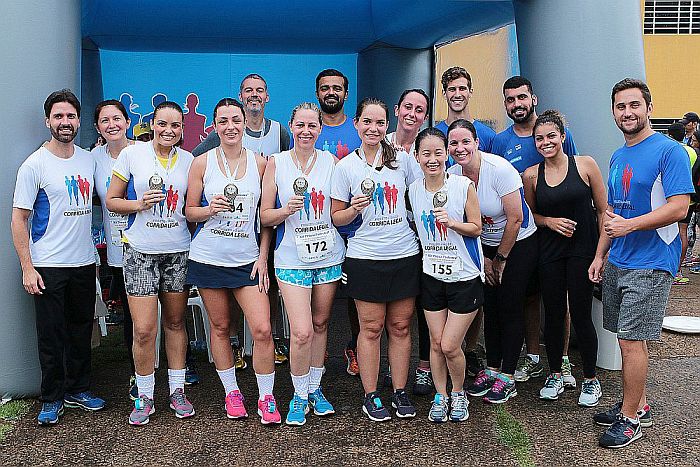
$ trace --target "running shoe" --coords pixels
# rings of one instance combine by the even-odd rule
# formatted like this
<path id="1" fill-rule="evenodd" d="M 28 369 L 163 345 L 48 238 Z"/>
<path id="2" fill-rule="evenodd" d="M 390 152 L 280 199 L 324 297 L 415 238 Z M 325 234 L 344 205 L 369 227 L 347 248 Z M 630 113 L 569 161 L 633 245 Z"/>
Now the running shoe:
<path id="1" fill-rule="evenodd" d="M 446 422 L 448 419 L 448 402 L 447 397 L 439 393 L 436 393 L 429 412 L 428 417 L 429 421 L 439 423 Z"/>
<path id="2" fill-rule="evenodd" d="M 517 396 L 517 390 L 515 385 L 515 381 L 511 380 L 507 382 L 500 378 L 496 378 L 496 380 L 491 388 L 483 398 L 484 402 L 495 404 L 499 404 L 507 402 L 511 398 Z"/>
<path id="3" fill-rule="evenodd" d="M 195 415 L 195 409 L 186 397 L 183 389 L 179 388 L 172 393 L 169 398 L 170 402 L 170 408 L 174 411 L 177 418 L 187 418 Z"/>
<path id="4" fill-rule="evenodd" d="M 565 389 L 570 388 L 576 388 L 576 380 L 572 374 L 571 369 L 573 365 L 569 362 L 568 356 L 564 356 L 562 360 L 561 373 L 563 380 Z"/>
<path id="5" fill-rule="evenodd" d="M 64 403 L 67 408 L 80 408 L 87 411 L 97 411 L 102 410 L 105 406 L 105 401 L 88 391 L 84 391 L 76 394 L 66 394 L 64 397 Z"/>
<path id="6" fill-rule="evenodd" d="M 248 416 L 247 412 L 244 405 L 244 398 L 239 390 L 233 390 L 226 395 L 225 402 L 225 410 L 228 418 L 232 419 L 247 418 Z"/>
<path id="7" fill-rule="evenodd" d="M 636 423 L 621 415 L 620 415 L 612 425 L 604 432 L 599 441 L 600 446 L 608 448 L 620 448 L 628 445 L 642 436 L 641 423 L 637 422 Z"/>
<path id="8" fill-rule="evenodd" d="M 488 370 L 484 369 L 479 372 L 475 379 L 473 383 L 467 387 L 466 391 L 469 395 L 474 397 L 483 396 L 489 391 L 494 384 L 497 379 L 488 372 Z"/>
<path id="9" fill-rule="evenodd" d="M 322 416 L 334 414 L 335 412 L 334 408 L 331 403 L 327 400 L 320 387 L 308 395 L 308 401 L 315 415 Z"/>
<path id="10" fill-rule="evenodd" d="M 617 419 L 621 411 L 622 405 L 622 400 L 613 405 L 612 407 L 605 411 L 594 414 L 593 419 L 594 423 L 601 426 L 611 426 Z"/>
<path id="11" fill-rule="evenodd" d="M 578 405 L 584 407 L 593 407 L 598 405 L 599 400 L 602 396 L 602 389 L 599 381 L 597 378 L 592 380 L 588 380 L 584 379 L 582 386 L 581 393 L 579 398 Z"/>
<path id="12" fill-rule="evenodd" d="M 349 375 L 354 376 L 359 376 L 359 367 L 357 359 L 355 349 L 345 348 L 345 357 L 347 364 L 346 370 Z"/>
<path id="13" fill-rule="evenodd" d="M 281 416 L 278 410 L 275 398 L 271 395 L 266 395 L 263 401 L 258 400 L 258 414 L 261 418 L 261 423 L 265 425 L 270 424 L 281 424 Z"/>
<path id="14" fill-rule="evenodd" d="M 684 277 L 682 273 L 678 272 L 674 277 L 672 284 L 673 285 L 686 285 L 689 281 L 689 279 Z"/>
<path id="15" fill-rule="evenodd" d="M 286 418 L 286 424 L 288 425 L 303 426 L 306 422 L 306 415 L 309 411 L 308 400 L 302 399 L 299 395 L 295 394 L 290 402 L 289 407 L 289 411 Z"/>
<path id="16" fill-rule="evenodd" d="M 138 393 L 138 387 L 136 384 L 136 379 L 134 375 L 132 375 L 131 377 L 130 375 L 129 386 L 129 396 L 130 400 L 134 401 L 134 400 L 138 399 L 139 394 Z"/>
<path id="17" fill-rule="evenodd" d="M 477 350 L 475 349 L 465 353 L 467 372 L 468 376 L 474 377 L 480 373 L 485 367 L 484 363 Z"/>
<path id="18" fill-rule="evenodd" d="M 400 418 L 410 418 L 415 417 L 416 413 L 415 408 L 404 389 L 397 389 L 394 393 L 391 398 L 391 403 L 392 407 L 396 410 L 396 416 Z"/>
<path id="19" fill-rule="evenodd" d="M 690 267 L 699 263 L 700 263 L 700 257 L 696 256 L 688 255 L 687 254 L 681 265 L 683 267 Z"/>
<path id="20" fill-rule="evenodd" d="M 129 424 L 137 426 L 149 424 L 149 418 L 155 411 L 154 403 L 153 400 L 144 395 L 142 395 L 134 401 L 134 407 L 129 417 Z"/>
<path id="21" fill-rule="evenodd" d="M 450 420 L 454 422 L 458 422 L 467 420 L 469 418 L 469 414 L 468 410 L 469 402 L 464 391 L 459 392 L 451 392 L 451 403 Z"/>
<path id="22" fill-rule="evenodd" d="M 280 338 L 274 338 L 275 358 L 275 365 L 282 365 L 288 361 L 288 357 L 289 351 L 287 346 L 284 340 Z"/>
<path id="23" fill-rule="evenodd" d="M 557 376 L 556 374 L 550 374 L 546 379 L 544 387 L 540 391 L 540 399 L 547 400 L 557 400 L 560 394 L 564 393 L 564 383 L 563 379 L 561 375 Z"/>
<path id="24" fill-rule="evenodd" d="M 52 425 L 58 423 L 59 419 L 64 413 L 64 403 L 60 400 L 49 402 L 43 402 L 41 410 L 38 415 L 37 420 L 39 425 Z"/>
<path id="25" fill-rule="evenodd" d="M 241 371 L 247 369 L 247 363 L 243 355 L 243 351 L 242 347 L 238 346 L 233 346 L 234 367 L 237 371 Z"/>
<path id="26" fill-rule="evenodd" d="M 186 366 L 185 381 L 185 385 L 197 385 L 200 381 L 200 377 L 196 369 L 191 363 Z"/>
<path id="27" fill-rule="evenodd" d="M 388 410 L 383 405 L 378 392 L 366 394 L 362 408 L 363 411 L 372 422 L 381 422 L 390 420 L 391 416 Z"/>
<path id="28" fill-rule="evenodd" d="M 537 363 L 528 356 L 527 355 L 521 359 L 514 374 L 515 381 L 519 382 L 523 382 L 527 381 L 531 378 L 539 377 L 544 374 L 544 368 L 542 364 L 541 360 Z"/>
<path id="29" fill-rule="evenodd" d="M 643 408 L 637 411 L 637 415 L 640 422 L 640 425 L 644 428 L 648 428 L 653 425 L 653 421 L 651 411 L 649 404 L 646 404 Z"/>
<path id="30" fill-rule="evenodd" d="M 700 264 L 696 264 L 696 265 L 690 267 L 689 270 L 691 273 L 696 274 L 700 274 Z"/>
<path id="31" fill-rule="evenodd" d="M 432 394 L 435 390 L 434 384 L 431 371 L 417 368 L 415 374 L 415 381 L 413 387 L 413 394 L 422 396 Z"/>

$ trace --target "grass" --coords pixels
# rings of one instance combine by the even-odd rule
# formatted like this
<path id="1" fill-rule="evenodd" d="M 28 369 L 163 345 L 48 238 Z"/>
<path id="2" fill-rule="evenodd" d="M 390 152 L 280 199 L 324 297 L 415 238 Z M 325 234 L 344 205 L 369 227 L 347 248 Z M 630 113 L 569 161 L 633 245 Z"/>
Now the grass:
<path id="1" fill-rule="evenodd" d="M 522 424 L 507 411 L 503 405 L 498 405 L 495 410 L 496 416 L 496 430 L 500 442 L 511 450 L 521 467 L 534 467 L 534 462 L 531 456 L 531 446 L 529 437 Z"/>
<path id="2" fill-rule="evenodd" d="M 4 440 L 6 436 L 13 428 L 13 423 L 20 419 L 24 415 L 28 413 L 32 404 L 29 400 L 13 400 L 1 405 L 0 406 L 0 443 Z"/>

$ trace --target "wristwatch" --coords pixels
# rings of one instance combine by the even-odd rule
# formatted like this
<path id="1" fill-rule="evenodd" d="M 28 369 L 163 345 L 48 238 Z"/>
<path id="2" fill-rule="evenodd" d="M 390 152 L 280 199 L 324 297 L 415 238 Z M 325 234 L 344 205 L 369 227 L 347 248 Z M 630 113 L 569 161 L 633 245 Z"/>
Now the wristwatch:
<path id="1" fill-rule="evenodd" d="M 497 260 L 501 262 L 505 262 L 507 259 L 507 257 L 500 253 L 497 253 L 494 258 L 494 260 Z"/>

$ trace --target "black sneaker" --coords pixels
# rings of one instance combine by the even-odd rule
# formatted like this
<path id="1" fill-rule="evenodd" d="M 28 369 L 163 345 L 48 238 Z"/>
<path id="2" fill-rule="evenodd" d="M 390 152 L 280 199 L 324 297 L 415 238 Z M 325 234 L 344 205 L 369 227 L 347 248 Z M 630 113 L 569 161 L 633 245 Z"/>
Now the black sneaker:
<path id="1" fill-rule="evenodd" d="M 467 373 L 470 377 L 474 377 L 478 375 L 485 367 L 483 360 L 480 357 L 476 349 L 470 351 L 465 353 L 466 363 L 467 369 Z"/>
<path id="2" fill-rule="evenodd" d="M 366 395 L 364 401 L 362 409 L 369 419 L 374 422 L 381 422 L 390 420 L 391 416 L 388 410 L 383 405 L 378 392 L 375 391 Z"/>
<path id="3" fill-rule="evenodd" d="M 517 396 L 517 391 L 515 381 L 511 379 L 507 382 L 500 378 L 497 378 L 493 385 L 483 398 L 484 402 L 495 404 L 501 404 L 506 402 L 511 398 Z"/>
<path id="4" fill-rule="evenodd" d="M 397 389 L 392 396 L 391 401 L 391 405 L 396 411 L 396 416 L 400 418 L 411 418 L 416 416 L 416 410 L 404 389 Z"/>
<path id="5" fill-rule="evenodd" d="M 415 374 L 415 382 L 413 388 L 413 394 L 422 396 L 432 394 L 435 390 L 434 383 L 432 378 L 432 374 L 430 370 L 424 370 L 417 367 Z"/>
<path id="6" fill-rule="evenodd" d="M 608 448 L 620 448 L 628 445 L 642 436 L 641 425 L 640 423 L 634 423 L 625 417 L 620 415 L 614 423 L 604 432 L 599 441 L 600 446 Z"/>
<path id="7" fill-rule="evenodd" d="M 465 392 L 471 396 L 477 397 L 482 396 L 489 392 L 489 391 L 497 379 L 491 375 L 484 370 L 481 370 L 477 375 L 473 383 L 466 388 Z"/>

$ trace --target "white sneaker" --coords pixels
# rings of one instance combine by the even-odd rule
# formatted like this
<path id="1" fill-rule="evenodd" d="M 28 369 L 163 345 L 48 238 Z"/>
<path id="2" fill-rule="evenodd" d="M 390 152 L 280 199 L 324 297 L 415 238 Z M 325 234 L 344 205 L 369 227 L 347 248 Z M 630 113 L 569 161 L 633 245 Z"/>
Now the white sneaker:
<path id="1" fill-rule="evenodd" d="M 547 378 L 544 387 L 540 391 L 540 399 L 554 400 L 558 399 L 560 394 L 564 393 L 564 385 L 563 378 L 554 374 L 550 374 Z"/>
<path id="2" fill-rule="evenodd" d="M 597 379 L 592 380 L 584 380 L 582 384 L 582 388 L 578 403 L 578 405 L 586 407 L 593 407 L 598 405 L 599 400 L 602 396 L 602 389 L 600 383 Z"/>
<path id="3" fill-rule="evenodd" d="M 576 380 L 572 374 L 571 368 L 572 366 L 567 356 L 562 359 L 561 373 L 563 380 L 565 388 L 576 388 Z"/>

